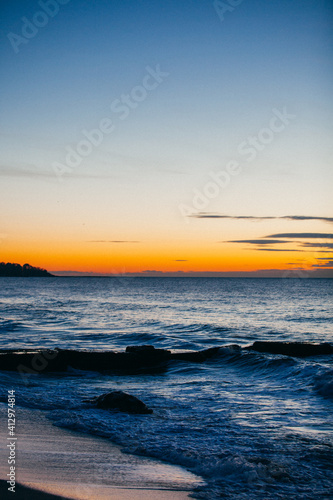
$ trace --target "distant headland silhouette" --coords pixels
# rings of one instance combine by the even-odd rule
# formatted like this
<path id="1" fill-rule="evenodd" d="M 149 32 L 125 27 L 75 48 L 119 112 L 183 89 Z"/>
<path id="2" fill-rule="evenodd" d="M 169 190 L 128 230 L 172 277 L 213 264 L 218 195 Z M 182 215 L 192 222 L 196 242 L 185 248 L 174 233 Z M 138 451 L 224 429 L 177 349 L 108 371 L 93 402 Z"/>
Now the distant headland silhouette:
<path id="1" fill-rule="evenodd" d="M 0 277 L 53 277 L 53 275 L 46 270 L 38 267 L 34 267 L 28 264 L 21 265 L 16 263 L 8 263 L 0 262 Z"/>

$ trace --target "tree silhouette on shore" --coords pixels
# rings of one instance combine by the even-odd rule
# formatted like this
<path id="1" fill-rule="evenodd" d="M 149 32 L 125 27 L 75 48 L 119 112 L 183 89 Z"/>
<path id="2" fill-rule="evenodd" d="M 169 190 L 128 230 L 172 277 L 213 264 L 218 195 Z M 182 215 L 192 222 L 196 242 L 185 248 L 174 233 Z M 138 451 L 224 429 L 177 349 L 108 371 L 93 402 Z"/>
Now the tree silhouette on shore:
<path id="1" fill-rule="evenodd" d="M 54 276 L 46 270 L 38 267 L 34 267 L 28 264 L 21 265 L 16 263 L 8 263 L 0 262 L 0 276 L 3 277 L 50 277 Z"/>

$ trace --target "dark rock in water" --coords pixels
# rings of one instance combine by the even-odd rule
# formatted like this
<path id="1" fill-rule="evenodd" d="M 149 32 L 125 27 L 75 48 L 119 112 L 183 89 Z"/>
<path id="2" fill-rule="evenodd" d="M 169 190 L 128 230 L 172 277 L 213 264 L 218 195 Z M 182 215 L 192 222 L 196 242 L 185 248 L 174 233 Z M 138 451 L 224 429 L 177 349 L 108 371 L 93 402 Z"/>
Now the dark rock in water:
<path id="1" fill-rule="evenodd" d="M 319 355 L 326 355 L 333 354 L 333 345 L 326 343 L 313 343 L 291 342 L 278 342 L 260 341 L 256 341 L 250 346 L 243 349 L 266 353 L 286 355 L 296 357 L 303 357 Z"/>
<path id="2" fill-rule="evenodd" d="M 70 349 L 56 349 L 52 350 L 42 349 L 38 350 L 26 349 L 19 350 L 5 349 L 0 349 L 0 370 L 6 370 L 17 371 L 23 375 L 27 375 L 48 372 L 57 372 L 67 371 L 69 367 L 80 370 L 96 371 L 100 372 L 109 371 L 114 371 L 128 374 L 147 373 L 159 373 L 167 370 L 169 362 L 176 361 L 203 362 L 217 355 L 222 355 L 226 348 L 234 350 L 241 349 L 239 346 L 229 346 L 209 348 L 201 351 L 178 351 L 174 352 L 164 349 L 156 349 L 150 345 L 128 346 L 125 352 L 76 350 Z M 333 354 L 333 344 L 325 343 L 278 342 L 258 341 L 243 349 L 260 352 L 301 357 Z"/>
<path id="3" fill-rule="evenodd" d="M 137 414 L 152 414 L 153 410 L 149 408 L 140 400 L 134 396 L 126 393 L 122 391 L 113 391 L 95 398 L 89 401 L 96 404 L 97 408 L 106 409 L 116 409 L 123 412 Z"/>
<path id="4" fill-rule="evenodd" d="M 218 354 L 220 347 L 213 347 L 215 348 L 210 348 L 200 351 L 177 352 L 171 354 L 171 359 L 174 360 L 178 360 L 194 362 L 202 362 L 212 357 L 217 354 Z"/>
<path id="5" fill-rule="evenodd" d="M 126 348 L 126 352 L 143 353 L 160 351 L 163 349 L 154 349 L 156 348 L 152 345 L 138 345 L 133 346 L 127 346 Z"/>
<path id="6" fill-rule="evenodd" d="M 59 354 L 58 350 L 39 350 L 26 349 L 22 350 L 0 350 L 0 369 L 3 370 L 17 371 L 23 375 L 30 374 L 35 374 L 43 372 L 48 372 L 63 371 L 67 370 L 67 366 L 66 362 Z"/>
<path id="7" fill-rule="evenodd" d="M 153 362 L 158 361 L 161 359 L 169 358 L 171 351 L 164 349 L 156 348 L 151 345 L 142 345 L 140 346 L 127 346 L 125 352 L 135 355 Z"/>
<path id="8" fill-rule="evenodd" d="M 161 373 L 167 370 L 167 363 L 170 358 L 171 351 L 164 349 L 156 348 L 152 345 L 141 345 L 139 346 L 127 346 L 124 355 L 128 364 L 129 369 L 131 369 L 133 373 Z"/>
<path id="9" fill-rule="evenodd" d="M 70 367 L 81 370 L 98 371 L 120 371 L 124 373 L 135 373 L 147 370 L 150 372 L 155 370 L 160 371 L 166 369 L 165 363 L 170 357 L 170 351 L 162 349 L 156 349 L 152 346 L 136 346 L 128 348 L 125 352 L 75 350 L 70 349 L 40 350 L 33 351 L 28 349 L 20 350 L 0 350 L 0 370 L 7 370 L 16 371 L 33 374 L 54 371 L 65 371 Z"/>

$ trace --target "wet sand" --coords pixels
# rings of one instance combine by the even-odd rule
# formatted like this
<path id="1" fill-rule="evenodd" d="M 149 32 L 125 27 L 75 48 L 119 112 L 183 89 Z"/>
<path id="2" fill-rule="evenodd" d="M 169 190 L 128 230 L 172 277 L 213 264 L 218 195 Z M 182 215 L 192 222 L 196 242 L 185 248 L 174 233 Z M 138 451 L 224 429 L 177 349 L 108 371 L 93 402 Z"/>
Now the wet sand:
<path id="1" fill-rule="evenodd" d="M 44 495 L 19 487 L 15 495 L 7 490 L 8 486 L 6 482 L 1 484 L 1 498 L 7 498 L 43 500 L 57 500 L 45 493 L 78 500 L 184 500 L 189 498 L 189 494 L 200 481 L 198 477 L 180 467 L 170 465 L 151 459 L 122 453 L 120 448 L 108 440 L 58 428 L 52 425 L 42 412 L 23 409 L 17 409 L 17 451 L 16 478 L 17 484 L 43 491 Z M 0 478 L 5 479 L 8 471 L 5 446 L 2 445 L 0 472 Z M 8 436 L 4 434 L 1 438 L 2 443 L 6 442 Z"/>

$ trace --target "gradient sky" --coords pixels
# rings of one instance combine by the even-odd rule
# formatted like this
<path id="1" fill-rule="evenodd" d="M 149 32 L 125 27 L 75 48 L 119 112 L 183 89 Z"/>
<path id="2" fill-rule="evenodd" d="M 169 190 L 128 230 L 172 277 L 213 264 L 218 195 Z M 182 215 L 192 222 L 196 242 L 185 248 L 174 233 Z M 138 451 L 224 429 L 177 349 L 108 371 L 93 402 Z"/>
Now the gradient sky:
<path id="1" fill-rule="evenodd" d="M 139 273 L 145 271 L 182 272 L 217 272 L 301 269 L 308 273 L 332 269 L 332 105 L 332 2 L 320 0 L 256 0 L 231 1 L 227 11 L 210 1 L 90 1 L 73 0 L 30 2 L 14 0 L 1 3 L 1 64 L 2 68 L 0 190 L 0 260 L 44 267 L 51 271 L 68 271 L 106 273 Z M 74 166 L 65 162 L 69 147 L 76 150 L 86 131 L 96 129 L 106 119 L 111 120 L 113 129 Z M 138 97 L 120 110 L 119 101 L 132 94 Z M 159 67 L 164 76 L 154 79 L 150 74 Z M 54 14 L 40 14 L 43 4 Z M 149 90 L 142 90 L 142 82 L 149 82 Z M 27 25 L 27 20 L 42 26 Z M 217 184 L 214 176 L 224 180 Z"/>

